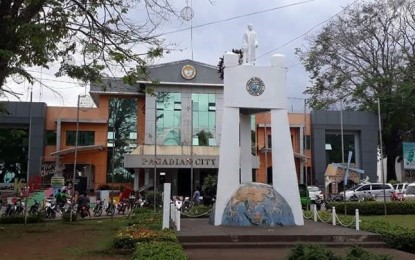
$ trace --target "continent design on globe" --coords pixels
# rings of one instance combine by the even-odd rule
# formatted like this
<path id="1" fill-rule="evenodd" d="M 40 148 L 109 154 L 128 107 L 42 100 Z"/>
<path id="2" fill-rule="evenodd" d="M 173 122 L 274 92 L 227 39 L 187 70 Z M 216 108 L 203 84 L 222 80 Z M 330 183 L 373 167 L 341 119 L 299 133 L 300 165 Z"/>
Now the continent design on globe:
<path id="1" fill-rule="evenodd" d="M 283 197 L 270 185 L 259 183 L 247 183 L 241 185 L 228 202 L 222 218 L 222 224 L 230 226 L 258 226 L 269 227 L 278 226 L 295 225 L 294 218 L 291 208 Z"/>

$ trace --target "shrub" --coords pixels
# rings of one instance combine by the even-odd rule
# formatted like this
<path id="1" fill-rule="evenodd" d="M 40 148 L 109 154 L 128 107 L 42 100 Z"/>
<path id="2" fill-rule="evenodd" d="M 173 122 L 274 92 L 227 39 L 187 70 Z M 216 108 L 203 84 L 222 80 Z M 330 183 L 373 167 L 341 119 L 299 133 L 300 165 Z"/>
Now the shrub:
<path id="1" fill-rule="evenodd" d="M 335 255 L 332 251 L 324 247 L 317 245 L 310 245 L 298 244 L 289 252 L 289 260 L 305 260 L 309 259 L 330 260 L 340 260 L 343 258 Z M 362 249 L 358 247 L 352 247 L 347 253 L 347 255 L 345 259 L 350 260 L 359 260 L 363 259 L 368 260 L 390 260 L 393 258 L 388 255 L 377 255 Z"/>
<path id="2" fill-rule="evenodd" d="M 361 223 L 361 229 L 367 231 L 379 234 L 383 237 L 382 238 L 389 246 L 399 250 L 408 251 L 406 252 L 414 253 L 415 249 L 413 246 L 415 243 L 415 233 L 413 229 L 409 229 L 401 226 L 389 223 L 385 221 L 376 220 L 374 221 L 365 221 Z"/>
<path id="3" fill-rule="evenodd" d="M 20 224 L 25 223 L 25 219 L 24 216 L 4 216 L 0 218 L 0 224 Z M 27 216 L 27 223 L 40 223 L 44 221 L 44 219 L 42 215 L 40 214 L 35 215 Z"/>
<path id="4" fill-rule="evenodd" d="M 149 228 L 138 225 L 132 225 L 121 230 L 117 233 L 114 239 L 113 243 L 113 247 L 117 249 L 134 249 L 136 244 L 139 242 L 162 241 L 177 242 L 177 238 L 173 230 L 153 230 Z"/>
<path id="5" fill-rule="evenodd" d="M 414 230 L 384 221 L 380 220 L 365 220 L 360 223 L 360 230 L 362 230 L 374 233 L 381 235 L 383 241 L 387 243 L 391 247 L 400 250 L 412 253 L 415 253 L 415 249 L 413 246 L 415 243 L 415 234 Z M 350 223 L 354 220 L 352 216 L 346 216 L 338 214 L 337 216 L 342 222 L 346 223 Z M 322 211 L 318 213 L 324 220 L 329 219 L 331 213 Z M 337 206 L 336 211 L 337 213 Z"/>
<path id="6" fill-rule="evenodd" d="M 202 192 L 203 196 L 208 196 L 212 197 L 216 196 L 217 188 L 217 175 L 208 175 L 203 179 Z"/>
<path id="7" fill-rule="evenodd" d="M 347 215 L 355 215 L 355 209 L 359 209 L 359 215 L 384 215 L 384 203 L 377 201 L 369 201 L 367 202 L 347 202 L 346 205 Z M 398 215 L 402 215 L 415 214 L 415 201 L 386 201 L 386 207 L 388 214 Z M 329 208 L 335 206 L 337 214 L 344 214 L 344 202 L 332 202 L 329 204 Z"/>
<path id="8" fill-rule="evenodd" d="M 161 208 L 163 204 L 162 196 L 160 192 L 156 191 L 148 191 L 146 194 L 146 200 L 149 208 L 152 209 L 154 208 L 154 196 L 156 196 L 156 209 L 161 209 Z"/>
<path id="9" fill-rule="evenodd" d="M 183 217 L 196 217 L 205 218 L 209 217 L 212 208 L 211 206 L 197 205 L 198 206 L 194 206 L 184 215 L 181 216 Z"/>
<path id="10" fill-rule="evenodd" d="M 347 253 L 346 259 L 349 260 L 359 260 L 363 259 L 370 260 L 389 260 L 393 259 L 391 256 L 387 255 L 376 255 L 367 251 L 366 251 L 359 247 L 352 247 Z"/>
<path id="11" fill-rule="evenodd" d="M 64 212 L 62 215 L 62 221 L 65 222 L 69 222 L 71 221 L 70 212 Z M 72 222 L 76 222 L 77 220 L 77 215 L 76 213 L 72 213 Z"/>
<path id="12" fill-rule="evenodd" d="M 176 242 L 163 242 L 153 241 L 155 242 L 143 243 L 138 243 L 134 254 L 132 259 L 163 259 L 182 260 L 186 260 L 187 257 L 182 248 L 180 244 Z"/>
<path id="13" fill-rule="evenodd" d="M 288 258 L 290 260 L 301 260 L 312 259 L 327 260 L 331 260 L 342 259 L 340 258 L 335 256 L 333 252 L 329 250 L 328 249 L 318 245 L 311 245 L 297 244 L 290 252 Z"/>
<path id="14" fill-rule="evenodd" d="M 162 218 L 161 214 L 153 213 L 154 212 L 150 212 L 148 213 L 139 213 L 134 215 L 128 220 L 127 224 L 128 226 L 137 225 L 149 228 L 153 230 L 161 230 L 162 226 Z"/>

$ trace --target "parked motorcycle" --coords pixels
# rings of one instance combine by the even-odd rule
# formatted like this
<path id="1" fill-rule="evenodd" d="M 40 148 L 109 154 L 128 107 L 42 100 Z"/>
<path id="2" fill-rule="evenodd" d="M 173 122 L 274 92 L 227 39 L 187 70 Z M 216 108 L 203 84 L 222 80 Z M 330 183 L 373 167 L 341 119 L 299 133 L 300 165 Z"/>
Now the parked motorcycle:
<path id="1" fill-rule="evenodd" d="M 19 215 L 23 215 L 24 213 L 25 203 L 20 199 L 18 199 L 14 205 L 14 215 L 19 216 Z"/>
<path id="2" fill-rule="evenodd" d="M 34 200 L 34 203 L 30 208 L 28 212 L 29 215 L 36 215 L 38 212 L 40 205 L 40 203 L 36 200 Z"/>
<path id="3" fill-rule="evenodd" d="M 101 216 L 103 211 L 104 201 L 98 200 L 97 199 L 96 205 L 93 210 L 94 216 L 97 217 Z"/>
<path id="4" fill-rule="evenodd" d="M 313 200 L 316 205 L 317 209 L 317 210 L 321 210 L 322 206 L 324 203 L 323 198 L 319 195 L 315 195 L 314 200 Z"/>
<path id="5" fill-rule="evenodd" d="M 78 213 L 80 217 L 81 215 L 81 218 L 85 218 L 85 217 L 89 216 L 89 209 L 87 205 L 81 205 L 79 206 L 78 207 Z"/>
<path id="6" fill-rule="evenodd" d="M 15 212 L 14 206 L 11 204 L 7 204 L 5 211 L 2 214 L 2 216 L 9 216 L 14 215 L 14 210 Z"/>
<path id="7" fill-rule="evenodd" d="M 125 200 L 120 201 L 117 206 L 117 210 L 118 214 L 124 214 L 126 209 L 128 205 L 128 199 L 123 199 Z"/>
<path id="8" fill-rule="evenodd" d="M 113 202 L 111 200 L 108 204 L 108 205 L 106 209 L 106 214 L 109 216 L 111 216 L 115 214 L 115 206 Z"/>
<path id="9" fill-rule="evenodd" d="M 186 213 L 192 208 L 194 203 L 193 204 L 193 200 L 192 202 L 189 197 L 185 197 L 185 198 L 182 205 L 180 209 L 181 212 Z"/>
<path id="10" fill-rule="evenodd" d="M 45 209 L 44 207 L 45 217 L 48 219 L 55 219 L 56 217 L 56 205 L 53 200 L 52 198 L 48 198 L 47 200 L 46 198 Z"/>
<path id="11" fill-rule="evenodd" d="M 147 201 L 140 198 L 140 199 L 135 200 L 133 207 L 133 209 L 136 209 L 145 207 L 147 205 Z"/>

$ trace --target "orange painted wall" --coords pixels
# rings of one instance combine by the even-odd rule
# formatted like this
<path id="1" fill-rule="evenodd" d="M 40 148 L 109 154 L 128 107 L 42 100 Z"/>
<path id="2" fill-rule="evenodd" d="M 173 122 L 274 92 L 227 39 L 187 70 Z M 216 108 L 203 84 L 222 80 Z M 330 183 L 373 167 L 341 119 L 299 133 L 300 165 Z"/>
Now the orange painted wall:
<path id="1" fill-rule="evenodd" d="M 98 108 L 83 108 L 79 110 L 79 131 L 95 131 L 95 145 L 101 145 L 105 148 L 102 150 L 79 152 L 77 156 L 77 164 L 89 164 L 94 165 L 95 171 L 94 188 L 96 189 L 101 185 L 106 183 L 107 167 L 107 158 L 108 154 L 107 150 L 108 114 L 109 99 L 115 97 L 119 98 L 132 96 L 113 95 L 111 96 L 100 95 L 99 100 Z M 74 146 L 66 146 L 66 131 L 76 131 L 77 107 L 47 107 L 46 130 L 57 130 L 57 120 L 61 118 L 61 136 L 60 138 L 61 146 L 59 150 L 63 150 Z M 145 120 L 145 96 L 139 96 L 137 114 L 138 122 L 137 126 L 138 140 L 138 144 L 144 144 Z M 53 162 L 56 160 L 50 154 L 56 151 L 56 145 L 45 146 L 43 162 Z M 74 154 L 69 154 L 60 157 L 60 164 L 74 164 Z M 95 123 L 90 123 L 82 122 L 85 120 L 93 120 Z"/>
<path id="2" fill-rule="evenodd" d="M 270 113 L 255 114 L 256 120 L 256 129 L 257 133 L 258 153 L 260 160 L 260 167 L 256 173 L 256 181 L 258 182 L 267 183 L 267 177 L 266 168 L 272 167 L 272 153 L 270 152 L 264 153 L 258 151 L 262 148 L 265 147 L 265 139 L 269 135 L 271 135 L 271 120 Z M 306 130 L 305 128 L 306 135 L 310 135 L 311 131 L 310 126 L 310 115 L 307 113 L 305 119 L 303 113 L 289 113 L 288 116 L 290 126 L 290 133 L 292 137 L 293 144 L 293 148 L 294 152 L 300 153 L 300 130 L 297 126 L 303 125 L 306 121 Z M 301 163 L 300 159 L 295 159 L 295 164 L 297 172 L 298 180 L 300 171 Z M 304 153 L 307 156 L 311 157 L 311 150 L 305 150 Z M 311 167 L 311 160 L 307 160 L 307 167 Z M 265 133 L 264 123 L 267 127 Z M 262 125 L 261 128 L 257 126 Z"/>

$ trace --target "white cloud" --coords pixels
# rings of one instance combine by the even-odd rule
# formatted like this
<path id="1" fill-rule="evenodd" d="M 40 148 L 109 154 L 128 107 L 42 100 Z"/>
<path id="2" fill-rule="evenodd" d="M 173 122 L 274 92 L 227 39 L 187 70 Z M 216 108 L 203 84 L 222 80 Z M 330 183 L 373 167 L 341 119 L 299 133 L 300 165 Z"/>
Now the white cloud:
<path id="1" fill-rule="evenodd" d="M 157 59 L 155 63 L 162 63 L 191 58 L 192 48 L 194 60 L 213 65 L 217 65 L 220 56 L 233 48 L 241 48 L 242 36 L 247 24 L 252 23 L 259 39 L 258 57 L 283 45 L 303 34 L 316 25 L 341 11 L 343 7 L 356 1 L 354 0 L 316 0 L 310 2 L 231 20 L 193 29 L 191 42 L 191 32 L 188 30 L 164 35 L 166 42 L 176 44 L 173 51 L 162 58 Z M 255 12 L 292 4 L 302 2 L 302 0 L 275 0 L 271 1 L 233 0 L 220 1 L 198 0 L 193 0 L 194 17 L 192 22 L 182 22 L 175 18 L 163 23 L 160 32 L 171 32 L 193 26 L 201 25 L 248 14 Z M 301 38 L 257 60 L 257 65 L 268 65 L 271 54 L 280 53 L 286 55 L 286 63 L 289 68 L 287 78 L 288 97 L 304 98 L 302 94 L 308 83 L 308 77 L 294 53 L 294 49 L 305 44 L 303 36 Z M 39 88 L 39 84 L 34 85 L 34 100 L 46 102 L 50 105 L 67 106 L 76 106 L 77 94 L 85 94 L 85 88 L 75 84 L 66 83 L 76 81 L 66 78 L 55 78 L 47 74 L 54 74 L 50 72 L 43 71 L 42 80 L 47 83 L 63 94 L 64 100 L 53 96 L 52 92 L 44 88 Z M 187 5 L 185 0 L 171 1 L 179 11 Z M 133 17 L 142 17 L 142 11 L 137 11 Z M 299 107 L 293 107 L 294 110 L 302 111 L 302 100 Z M 28 100 L 27 91 L 23 89 L 24 96 L 23 100 Z M 313 33 L 318 32 L 317 28 Z"/>

